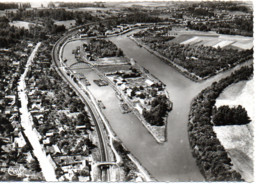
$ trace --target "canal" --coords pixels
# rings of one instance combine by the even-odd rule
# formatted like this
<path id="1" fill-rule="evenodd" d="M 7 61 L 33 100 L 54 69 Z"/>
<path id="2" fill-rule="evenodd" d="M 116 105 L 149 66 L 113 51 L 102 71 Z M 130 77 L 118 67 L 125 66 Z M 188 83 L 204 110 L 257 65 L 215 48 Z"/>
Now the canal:
<path id="1" fill-rule="evenodd" d="M 157 181 L 204 181 L 204 179 L 196 165 L 195 160 L 191 154 L 191 150 L 189 145 L 187 129 L 188 116 L 192 99 L 203 89 L 208 86 L 213 82 L 218 80 L 228 75 L 238 67 L 226 72 L 220 74 L 203 82 L 197 83 L 190 80 L 185 77 L 177 71 L 143 48 L 138 46 L 125 35 L 108 38 L 120 48 L 122 49 L 126 56 L 135 60 L 140 65 L 147 69 L 164 83 L 167 85 L 167 90 L 173 103 L 173 110 L 169 113 L 167 131 L 167 142 L 162 144 L 158 144 L 153 137 L 132 113 L 126 114 L 122 114 L 120 110 L 119 103 L 114 91 L 111 86 L 98 87 L 92 80 L 100 78 L 92 69 L 82 69 L 77 71 L 85 75 L 91 84 L 92 85 L 88 87 L 97 100 L 101 100 L 107 109 L 102 110 L 111 125 L 112 128 L 128 149 L 151 174 Z M 72 53 L 66 45 L 64 50 L 66 50 L 65 55 Z M 76 49 L 71 45 L 69 45 L 70 49 Z M 77 41 L 75 46 L 79 44 Z"/>

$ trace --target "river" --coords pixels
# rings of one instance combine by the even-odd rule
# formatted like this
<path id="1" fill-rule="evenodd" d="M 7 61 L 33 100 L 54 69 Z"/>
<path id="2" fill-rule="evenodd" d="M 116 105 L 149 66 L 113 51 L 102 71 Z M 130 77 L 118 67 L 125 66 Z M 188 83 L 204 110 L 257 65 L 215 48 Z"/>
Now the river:
<path id="1" fill-rule="evenodd" d="M 125 55 L 136 60 L 139 65 L 143 66 L 167 85 L 167 90 L 173 103 L 173 108 L 168 117 L 167 136 L 167 142 L 162 144 L 158 144 L 153 137 L 132 113 L 126 114 L 121 113 L 119 105 L 119 101 L 115 95 L 115 93 L 111 86 L 99 87 L 92 81 L 100 77 L 91 69 L 76 70 L 79 72 L 84 74 L 92 85 L 88 87 L 97 100 L 101 100 L 106 107 L 106 109 L 102 111 L 111 125 L 112 128 L 128 149 L 151 174 L 157 181 L 169 181 L 173 182 L 178 181 L 204 181 L 204 179 L 195 163 L 195 159 L 192 157 L 188 139 L 187 128 L 188 116 L 192 99 L 203 89 L 208 86 L 213 82 L 230 74 L 232 70 L 220 74 L 203 82 L 197 83 L 190 80 L 185 77 L 177 71 L 143 48 L 138 46 L 125 35 L 108 38 L 120 48 L 122 49 Z"/>

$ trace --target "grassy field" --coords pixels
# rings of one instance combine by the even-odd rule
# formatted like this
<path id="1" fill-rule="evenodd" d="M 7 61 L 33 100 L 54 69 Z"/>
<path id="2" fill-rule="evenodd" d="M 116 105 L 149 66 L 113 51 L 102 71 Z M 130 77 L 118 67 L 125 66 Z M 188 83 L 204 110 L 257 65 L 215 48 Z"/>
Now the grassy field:
<path id="1" fill-rule="evenodd" d="M 243 81 L 232 85 L 226 89 L 224 91 L 219 97 L 216 102 L 216 106 L 218 107 L 223 105 L 227 105 L 232 106 L 241 105 L 247 110 L 248 114 L 252 121 L 246 125 L 219 126 L 215 126 L 214 129 L 221 143 L 227 151 L 232 161 L 234 169 L 236 169 L 247 182 L 253 182 L 253 153 L 254 145 L 253 147 L 254 131 L 254 119 L 255 121 L 254 112 L 254 94 L 253 79 L 249 81 Z"/>

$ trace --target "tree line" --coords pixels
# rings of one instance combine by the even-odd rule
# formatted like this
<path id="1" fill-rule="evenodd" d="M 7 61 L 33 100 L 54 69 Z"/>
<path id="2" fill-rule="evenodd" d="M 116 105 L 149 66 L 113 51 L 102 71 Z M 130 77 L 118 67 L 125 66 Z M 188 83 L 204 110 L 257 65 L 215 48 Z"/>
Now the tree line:
<path id="1" fill-rule="evenodd" d="M 237 63 L 241 63 L 250 59 L 253 57 L 253 49 L 244 50 L 238 51 L 240 50 L 230 49 L 214 48 L 209 46 L 205 46 L 201 45 L 197 46 L 189 45 L 185 45 L 177 43 L 165 41 L 159 37 L 153 36 L 149 33 L 145 32 L 141 38 L 141 40 L 151 48 L 172 61 L 186 69 L 191 73 L 193 73 L 202 78 L 208 77 L 214 75 L 218 71 L 222 69 L 227 69 L 233 66 Z"/>
<path id="2" fill-rule="evenodd" d="M 13 9 L 18 9 L 19 8 L 19 4 L 21 4 L 23 8 L 30 8 L 31 7 L 30 3 L 9 3 L 5 2 L 7 3 L 1 3 L 0 1 L 0 10 Z"/>
<path id="3" fill-rule="evenodd" d="M 239 173 L 232 169 L 232 165 L 231 160 L 227 154 L 226 150 L 221 144 L 216 135 L 213 129 L 213 125 L 211 122 L 212 118 L 211 118 L 213 111 L 213 107 L 218 97 L 223 90 L 230 85 L 237 82 L 250 79 L 253 73 L 253 67 L 246 66 L 234 72 L 229 76 L 223 79 L 218 82 L 214 82 L 211 86 L 205 89 L 193 100 L 189 116 L 188 129 L 189 139 L 192 150 L 192 155 L 196 158 L 196 162 L 201 172 L 207 181 L 243 181 Z"/>
<path id="4" fill-rule="evenodd" d="M 79 8 L 90 7 L 101 7 L 101 8 L 105 7 L 103 3 L 101 2 L 90 3 L 86 3 L 80 2 L 82 3 L 76 2 L 77 3 L 67 2 L 60 2 L 58 6 L 59 7 L 75 8 Z"/>

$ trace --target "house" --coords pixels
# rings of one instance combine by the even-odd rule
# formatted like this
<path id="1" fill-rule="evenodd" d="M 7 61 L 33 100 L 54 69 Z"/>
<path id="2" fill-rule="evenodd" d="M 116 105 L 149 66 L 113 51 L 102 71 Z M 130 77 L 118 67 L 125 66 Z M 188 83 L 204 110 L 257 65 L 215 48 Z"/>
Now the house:
<path id="1" fill-rule="evenodd" d="M 27 47 L 30 48 L 34 47 L 33 46 L 33 43 L 28 43 Z"/>
<path id="2" fill-rule="evenodd" d="M 13 66 L 19 66 L 19 63 L 21 62 L 17 61 L 13 61 Z"/>
<path id="3" fill-rule="evenodd" d="M 14 140 L 14 143 L 18 145 L 19 148 L 21 148 L 25 146 L 26 144 L 26 142 L 21 132 L 19 132 L 18 135 L 20 137 L 16 137 Z"/>
<path id="4" fill-rule="evenodd" d="M 5 115 L 11 114 L 11 112 L 12 108 L 10 107 L 6 107 L 5 110 Z"/>
<path id="5" fill-rule="evenodd" d="M 50 143 L 50 137 L 46 137 L 46 138 L 42 140 L 44 141 L 42 141 L 44 145 L 49 145 Z"/>
<path id="6" fill-rule="evenodd" d="M 76 129 L 86 129 L 86 125 L 76 125 Z"/>

